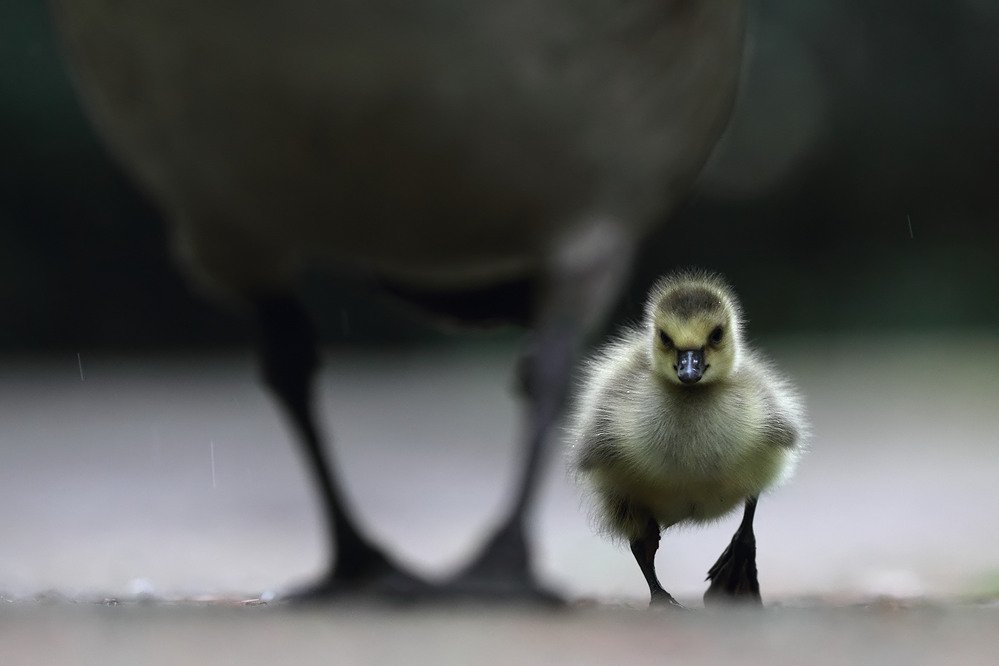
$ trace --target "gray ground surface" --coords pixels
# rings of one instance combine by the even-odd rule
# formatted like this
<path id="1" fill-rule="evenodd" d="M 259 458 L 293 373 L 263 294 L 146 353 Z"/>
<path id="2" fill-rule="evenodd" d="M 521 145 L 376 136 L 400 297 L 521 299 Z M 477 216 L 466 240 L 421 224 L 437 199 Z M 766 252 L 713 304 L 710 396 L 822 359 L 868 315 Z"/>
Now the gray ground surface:
<path id="1" fill-rule="evenodd" d="M 845 608 L 775 609 L 754 613 L 665 613 L 621 608 L 575 609 L 558 613 L 523 610 L 447 610 L 391 611 L 352 608 L 302 612 L 272 607 L 61 607 L 0 609 L 0 656 L 6 664 L 173 665 L 187 663 L 251 665 L 256 664 L 469 664 L 482 665 L 541 664 L 606 665 L 685 664 L 838 664 L 877 665 L 902 664 L 993 665 L 999 652 L 999 607 L 923 607 L 896 609 L 889 606 Z"/>
<path id="2" fill-rule="evenodd" d="M 257 382 L 249 356 L 197 358 L 128 358 L 71 354 L 0 362 L 0 649 L 19 663 L 140 663 L 176 663 L 177 652 L 217 663 L 255 663 L 296 655 L 299 663 L 340 655 L 336 663 L 457 662 L 474 653 L 478 663 L 572 659 L 572 663 L 649 662 L 675 657 L 725 662 L 752 653 L 778 663 L 834 663 L 860 655 L 871 663 L 984 663 L 994 663 L 999 612 L 993 604 L 967 602 L 999 594 L 999 437 L 999 337 L 977 335 L 912 339 L 880 334 L 849 339 L 767 340 L 765 347 L 800 384 L 808 401 L 814 439 L 794 481 L 761 500 L 757 522 L 761 584 L 772 609 L 762 614 L 694 613 L 678 616 L 643 611 L 644 582 L 627 551 L 592 534 L 579 494 L 557 463 L 551 466 L 535 521 L 540 570 L 548 582 L 576 602 L 570 612 L 338 609 L 298 613 L 272 603 L 260 608 L 163 602 L 181 598 L 251 598 L 304 581 L 317 571 L 323 556 L 315 506 L 284 424 Z M 514 348 L 458 347 L 437 351 L 330 357 L 321 382 L 324 423 L 337 435 L 336 449 L 352 495 L 372 535 L 429 577 L 442 575 L 464 562 L 504 507 L 516 462 L 517 408 L 509 390 Z M 697 607 L 706 570 L 729 541 L 737 516 L 707 528 L 665 535 L 658 561 L 666 589 Z M 155 598 L 152 605 L 127 602 L 138 595 Z M 123 600 L 110 608 L 91 602 L 106 598 Z M 29 601 L 45 591 L 51 603 Z"/>

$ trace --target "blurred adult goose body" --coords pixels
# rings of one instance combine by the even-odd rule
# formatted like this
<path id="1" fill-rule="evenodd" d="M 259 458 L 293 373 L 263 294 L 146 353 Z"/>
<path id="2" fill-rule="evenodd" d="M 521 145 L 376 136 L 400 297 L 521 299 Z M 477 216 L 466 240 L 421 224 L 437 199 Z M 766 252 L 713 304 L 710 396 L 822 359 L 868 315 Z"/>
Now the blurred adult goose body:
<path id="1" fill-rule="evenodd" d="M 522 368 L 527 397 L 524 468 L 510 511 L 479 556 L 457 579 L 478 595 L 536 590 L 522 523 L 532 499 L 546 435 L 561 410 L 578 342 L 614 301 L 640 238 L 683 200 L 730 116 L 743 48 L 741 0 L 552 0 L 415 0 L 325 1 L 148 0 L 125 4 L 108 0 L 52 0 L 66 51 L 87 108 L 109 147 L 170 220 L 179 255 L 202 286 L 253 308 L 260 325 L 264 376 L 297 427 L 325 509 L 331 556 L 327 572 L 313 590 L 320 595 L 388 587 L 426 589 L 365 536 L 341 488 L 311 416 L 311 380 L 317 364 L 316 339 L 293 289 L 305 264 L 319 259 L 365 276 L 438 316 L 465 321 L 518 321 L 534 332 Z"/>
<path id="2" fill-rule="evenodd" d="M 608 533 L 627 540 L 649 586 L 653 604 L 678 605 L 657 579 L 654 562 L 662 531 L 674 525 L 709 522 L 727 514 L 741 504 L 745 505 L 743 521 L 725 552 L 710 570 L 706 603 L 727 598 L 760 602 L 752 523 L 759 494 L 791 475 L 801 449 L 806 426 L 801 402 L 792 384 L 743 340 L 741 308 L 734 292 L 719 275 L 684 270 L 659 280 L 649 293 L 642 325 L 627 329 L 589 361 L 572 417 L 572 465 L 595 495 L 597 516 Z"/>

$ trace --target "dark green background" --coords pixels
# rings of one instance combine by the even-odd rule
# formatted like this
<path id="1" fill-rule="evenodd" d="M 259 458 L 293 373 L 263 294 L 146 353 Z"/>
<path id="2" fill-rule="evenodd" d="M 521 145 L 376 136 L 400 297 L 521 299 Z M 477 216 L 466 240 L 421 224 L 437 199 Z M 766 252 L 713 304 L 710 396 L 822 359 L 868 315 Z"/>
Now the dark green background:
<path id="1" fill-rule="evenodd" d="M 993 0 L 762 0 L 751 5 L 750 61 L 734 126 L 693 203 L 648 244 L 619 317 L 635 316 L 650 280 L 677 264 L 707 266 L 726 273 L 742 295 L 755 332 L 820 333 L 877 329 L 905 331 L 995 327 L 999 322 L 999 224 L 999 4 Z M 170 264 L 162 221 L 104 154 L 77 106 L 42 0 L 6 0 L 0 4 L 0 350 L 196 347 L 244 344 L 249 334 L 237 315 L 207 304 L 191 293 Z M 328 277 L 312 276 L 307 290 L 328 341 L 335 344 L 399 343 L 435 338 L 426 328 L 371 299 L 364 287 Z"/>

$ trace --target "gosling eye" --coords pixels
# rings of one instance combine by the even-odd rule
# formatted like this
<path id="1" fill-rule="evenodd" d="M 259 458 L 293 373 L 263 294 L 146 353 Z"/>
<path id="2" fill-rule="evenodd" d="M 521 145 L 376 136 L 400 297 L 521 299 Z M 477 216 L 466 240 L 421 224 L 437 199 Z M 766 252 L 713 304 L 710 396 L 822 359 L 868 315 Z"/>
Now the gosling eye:
<path id="1" fill-rule="evenodd" d="M 660 329 L 658 331 L 658 335 L 661 342 L 665 347 L 672 347 L 673 343 L 672 339 L 668 336 L 664 330 Z"/>
<path id="2" fill-rule="evenodd" d="M 709 339 L 710 342 L 715 345 L 720 344 L 723 338 L 723 328 L 720 326 L 716 326 L 710 334 Z"/>

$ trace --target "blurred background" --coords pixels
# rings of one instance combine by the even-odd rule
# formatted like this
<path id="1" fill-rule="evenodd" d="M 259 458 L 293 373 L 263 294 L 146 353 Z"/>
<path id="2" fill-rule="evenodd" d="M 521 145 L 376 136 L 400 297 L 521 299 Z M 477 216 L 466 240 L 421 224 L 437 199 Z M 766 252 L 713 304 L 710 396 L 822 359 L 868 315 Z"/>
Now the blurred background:
<path id="1" fill-rule="evenodd" d="M 676 247 L 685 247 L 685 262 L 725 272 L 743 297 L 753 336 L 801 383 L 813 412 L 813 450 L 794 483 L 760 506 L 761 570 L 772 594 L 999 594 L 999 537 L 991 523 L 999 508 L 996 381 L 999 372 L 999 4 L 992 0 L 757 0 L 752 3 L 746 71 L 735 118 L 689 206 L 650 241 L 612 325 L 638 315 L 648 283 L 677 263 Z M 5 0 L 0 6 L 0 529 L 0 590 L 28 593 L 42 589 L 135 591 L 259 590 L 310 574 L 322 558 L 310 496 L 277 414 L 254 381 L 246 322 L 194 295 L 171 264 L 163 222 L 104 152 L 80 111 L 41 0 Z M 331 352 L 322 390 L 359 503 L 366 507 L 375 532 L 417 566 L 438 574 L 467 555 L 501 504 L 516 456 L 517 410 L 509 388 L 516 333 L 446 337 L 380 302 L 351 281 L 319 275 L 309 277 L 308 298 Z M 629 554 L 591 535 L 577 493 L 554 464 L 538 526 L 545 572 L 571 594 L 640 598 L 644 587 Z M 663 569 L 669 590 L 694 596 L 734 526 L 726 522 L 701 537 L 682 534 Z M 421 464 L 430 471 L 417 480 L 404 472 Z"/>
<path id="2" fill-rule="evenodd" d="M 990 327 L 999 322 L 997 251 L 999 244 L 999 5 L 989 0 L 803 0 L 794 3 L 758 0 L 750 3 L 752 30 L 740 105 L 730 131 L 691 205 L 648 246 L 632 287 L 632 302 L 639 303 L 650 279 L 675 264 L 675 243 L 697 253 L 690 261 L 724 271 L 740 288 L 757 332 Z M 170 264 L 161 220 L 104 154 L 79 109 L 52 33 L 44 1 L 6 0 L 0 8 L 0 335 L 2 348 L 184 347 L 231 344 L 245 335 L 243 325 L 192 295 Z M 395 314 L 332 279 L 313 291 L 329 343 L 351 345 L 409 341 L 429 335 L 423 328 L 385 324 Z M 349 310 L 350 327 L 342 326 L 341 309 Z"/>

